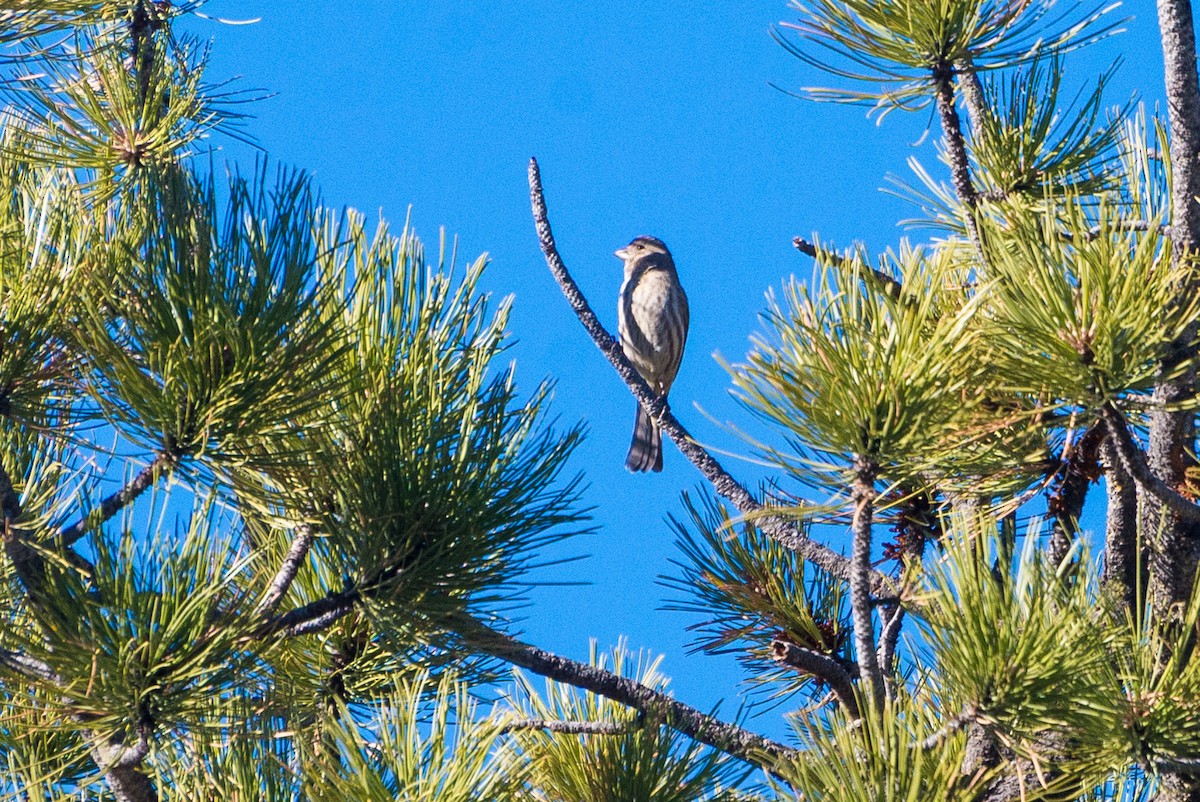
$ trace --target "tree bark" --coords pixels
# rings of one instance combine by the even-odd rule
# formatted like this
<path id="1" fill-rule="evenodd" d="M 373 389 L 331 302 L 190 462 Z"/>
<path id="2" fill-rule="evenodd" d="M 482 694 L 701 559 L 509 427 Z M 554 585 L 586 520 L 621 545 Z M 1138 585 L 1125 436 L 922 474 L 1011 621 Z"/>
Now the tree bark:
<path id="1" fill-rule="evenodd" d="M 1157 0 L 1157 13 L 1163 50 L 1172 173 L 1171 222 L 1169 230 L 1173 260 L 1195 253 L 1200 242 L 1200 206 L 1195 199 L 1200 193 L 1200 85 L 1197 76 L 1195 35 L 1191 4 L 1188 0 Z M 1162 616 L 1169 616 L 1177 603 L 1189 599 L 1200 554 L 1200 525 L 1185 519 L 1151 495 L 1144 493 L 1141 519 L 1154 539 L 1149 556 L 1149 601 Z M 1194 447 L 1194 414 L 1190 411 L 1171 411 L 1159 408 L 1151 415 L 1148 460 L 1152 473 L 1172 487 L 1178 487 L 1184 475 L 1186 453 Z M 1195 328 L 1191 328 L 1167 348 L 1162 361 L 1162 377 L 1155 386 L 1154 399 L 1161 406 L 1193 395 L 1195 378 L 1191 371 L 1178 378 L 1166 379 L 1166 373 L 1195 353 Z M 1180 773 L 1165 773 L 1158 802 L 1200 802 L 1200 786 L 1193 777 Z M 1189 297 L 1197 291 L 1196 278 L 1190 278 L 1180 289 L 1181 297 Z"/>
<path id="2" fill-rule="evenodd" d="M 876 494 L 874 486 L 875 467 L 860 459 L 856 466 L 858 473 L 851 492 L 853 508 L 851 574 L 849 585 L 854 634 L 856 658 L 860 668 L 860 682 L 863 687 L 863 696 L 881 707 L 885 695 L 883 680 L 878 659 L 873 617 L 874 607 L 871 596 L 871 557 L 873 506 Z"/>
<path id="3" fill-rule="evenodd" d="M 1163 50 L 1172 173 L 1172 210 L 1169 234 L 1174 247 L 1173 259 L 1195 252 L 1200 244 L 1200 205 L 1194 200 L 1200 193 L 1200 85 L 1197 78 L 1195 35 L 1191 5 L 1187 0 L 1157 0 L 1157 12 Z M 1149 594 L 1155 608 L 1166 615 L 1172 605 L 1189 597 L 1200 553 L 1200 527 L 1143 493 L 1143 520 L 1149 531 L 1157 533 L 1150 551 Z M 1155 476 L 1175 488 L 1183 478 L 1185 454 L 1195 441 L 1193 412 L 1158 409 L 1150 419 L 1149 465 Z M 1191 396 L 1194 389 L 1194 376 L 1190 373 L 1175 379 L 1166 378 L 1167 373 L 1194 353 L 1193 339 L 1196 331 L 1190 330 L 1168 347 L 1162 361 L 1162 377 L 1155 387 L 1154 400 L 1161 406 Z M 1181 288 L 1181 296 L 1189 296 L 1197 290 L 1194 278 Z"/>
<path id="4" fill-rule="evenodd" d="M 1136 621 L 1140 616 L 1141 601 L 1138 597 L 1139 587 L 1144 591 L 1144 579 L 1141 575 L 1144 563 L 1139 554 L 1136 487 L 1132 478 L 1123 468 L 1112 444 L 1106 440 L 1101 447 L 1101 454 L 1106 473 L 1106 489 L 1107 501 L 1105 551 L 1102 580 L 1105 586 L 1110 587 L 1131 611 Z"/>

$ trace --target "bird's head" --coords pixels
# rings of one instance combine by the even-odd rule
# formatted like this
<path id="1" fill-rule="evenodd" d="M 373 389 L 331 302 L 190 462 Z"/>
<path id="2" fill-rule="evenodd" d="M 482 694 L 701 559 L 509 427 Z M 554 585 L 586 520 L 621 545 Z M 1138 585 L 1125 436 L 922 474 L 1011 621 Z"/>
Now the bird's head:
<path id="1" fill-rule="evenodd" d="M 648 236 L 638 236 L 623 248 L 615 251 L 615 255 L 626 262 L 637 261 L 648 255 L 664 255 L 670 258 L 670 252 L 662 241 L 654 237 Z"/>

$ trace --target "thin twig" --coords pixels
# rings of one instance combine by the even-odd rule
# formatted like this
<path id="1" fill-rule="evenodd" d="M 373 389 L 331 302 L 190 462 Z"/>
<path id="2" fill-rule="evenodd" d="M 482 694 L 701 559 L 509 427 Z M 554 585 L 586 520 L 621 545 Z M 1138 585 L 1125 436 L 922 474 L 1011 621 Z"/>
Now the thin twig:
<path id="1" fill-rule="evenodd" d="M 495 657 L 548 678 L 588 690 L 634 708 L 648 715 L 662 720 L 664 724 L 698 741 L 765 768 L 771 767 L 776 760 L 794 757 L 794 751 L 783 745 L 702 712 L 637 682 L 597 667 L 578 662 L 528 645 L 465 616 L 461 616 L 453 622 L 455 630 L 469 648 L 479 653 Z M 352 611 L 362 598 L 356 590 L 335 594 L 275 617 L 262 625 L 256 633 L 259 638 L 275 635 L 296 636 L 321 630 Z"/>
<path id="2" fill-rule="evenodd" d="M 33 679 L 39 679 L 53 683 L 61 683 L 61 678 L 50 666 L 42 661 L 17 652 L 4 649 L 0 649 L 0 664 L 14 672 Z"/>
<path id="3" fill-rule="evenodd" d="M 967 707 L 959 714 L 952 717 L 937 731 L 919 743 L 919 747 L 924 750 L 933 750 L 942 744 L 946 738 L 975 721 L 978 715 L 978 709 L 972 705 Z"/>
<path id="4" fill-rule="evenodd" d="M 819 261 L 824 261 L 835 267 L 845 267 L 848 261 L 839 254 L 817 246 L 797 235 L 792 241 L 795 248 L 801 252 Z M 870 280 L 879 285 L 879 288 L 889 296 L 897 299 L 902 296 L 903 286 L 897 279 L 875 268 L 863 263 L 864 271 L 863 280 Z"/>
<path id="5" fill-rule="evenodd" d="M 779 516 L 773 515 L 721 466 L 709 452 L 695 441 L 670 410 L 665 400 L 654 393 L 625 356 L 620 344 L 601 324 L 568 271 L 557 249 L 551 229 L 536 159 L 531 159 L 528 172 L 533 216 L 540 245 L 550 270 L 571 307 L 589 335 L 642 406 L 686 457 L 710 483 L 717 494 L 726 499 L 764 532 L 787 548 L 796 552 L 834 577 L 849 581 L 851 573 L 849 559 L 812 540 L 795 524 Z M 873 591 L 896 595 L 889 576 L 873 571 L 870 576 Z"/>
<path id="6" fill-rule="evenodd" d="M 813 676 L 828 685 L 831 690 L 850 716 L 857 719 L 860 715 L 858 700 L 850 674 L 840 663 L 828 656 L 788 641 L 776 639 L 771 644 L 773 659 L 780 663 Z"/>
<path id="7" fill-rule="evenodd" d="M 728 722 L 723 721 L 638 682 L 598 667 L 575 661 L 521 642 L 472 619 L 464 618 L 456 624 L 456 630 L 472 650 L 495 657 L 550 679 L 590 691 L 645 713 L 648 718 L 654 719 L 699 742 L 767 769 L 782 761 L 796 758 L 795 750 Z"/>
<path id="8" fill-rule="evenodd" d="M 1141 449 L 1135 441 L 1122 414 L 1109 401 L 1101 407 L 1101 415 L 1106 425 L 1109 440 L 1113 445 L 1122 466 L 1142 490 L 1156 499 L 1181 518 L 1192 524 L 1200 523 L 1200 508 L 1185 497 L 1152 472 Z"/>
<path id="9" fill-rule="evenodd" d="M 1147 232 L 1151 230 L 1150 224 L 1144 220 L 1122 220 L 1106 226 L 1095 225 L 1083 232 L 1081 237 L 1083 241 L 1091 242 L 1097 240 L 1107 230 L 1121 232 Z M 1068 231 L 1064 231 L 1059 235 L 1062 240 L 1070 242 L 1074 240 L 1074 235 Z M 1161 225 L 1154 228 L 1156 232 L 1163 235 L 1168 235 L 1168 229 Z"/>
<path id="10" fill-rule="evenodd" d="M 260 617 L 268 618 L 274 614 L 296 576 L 308 553 L 315 538 L 315 531 L 310 524 L 302 524 L 297 527 L 296 534 L 279 570 L 271 583 L 265 596 L 256 611 Z"/>
<path id="11" fill-rule="evenodd" d="M 588 734 L 605 735 L 617 735 L 624 734 L 641 726 L 641 721 L 625 722 L 578 721 L 533 719 L 523 719 L 505 723 L 500 732 L 505 733 L 527 730 L 543 730 L 559 734 L 582 735 Z"/>
<path id="12" fill-rule="evenodd" d="M 266 620 L 255 632 L 253 637 L 259 639 L 278 634 L 294 636 L 320 631 L 352 611 L 362 597 L 358 590 L 348 590 L 338 593 L 334 593 L 283 614 L 274 616 Z"/>
<path id="13" fill-rule="evenodd" d="M 885 695 L 890 699 L 894 697 L 895 681 L 895 652 L 898 641 L 905 612 L 902 606 L 893 604 L 885 607 L 881 612 L 882 625 L 879 642 L 878 659 L 882 674 L 885 681 Z"/>
<path id="14" fill-rule="evenodd" d="M 166 453 L 158 453 L 150 464 L 144 468 L 126 485 L 102 501 L 100 505 L 74 524 L 61 530 L 58 537 L 60 547 L 67 547 L 97 528 L 135 500 L 161 477 L 172 470 L 176 462 L 176 457 Z"/>

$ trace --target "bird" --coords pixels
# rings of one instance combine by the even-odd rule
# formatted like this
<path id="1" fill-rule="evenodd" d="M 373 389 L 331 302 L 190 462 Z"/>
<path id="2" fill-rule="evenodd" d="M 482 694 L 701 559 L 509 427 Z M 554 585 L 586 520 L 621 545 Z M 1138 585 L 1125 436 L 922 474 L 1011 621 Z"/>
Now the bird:
<path id="1" fill-rule="evenodd" d="M 665 399 L 681 363 L 689 325 L 689 311 L 687 297 L 680 283 L 671 253 L 662 241 L 652 236 L 639 236 L 614 254 L 624 262 L 624 279 L 619 293 L 618 314 L 619 340 L 624 353 L 654 393 Z M 662 471 L 661 430 L 639 403 L 633 435 L 625 466 L 631 472 Z"/>

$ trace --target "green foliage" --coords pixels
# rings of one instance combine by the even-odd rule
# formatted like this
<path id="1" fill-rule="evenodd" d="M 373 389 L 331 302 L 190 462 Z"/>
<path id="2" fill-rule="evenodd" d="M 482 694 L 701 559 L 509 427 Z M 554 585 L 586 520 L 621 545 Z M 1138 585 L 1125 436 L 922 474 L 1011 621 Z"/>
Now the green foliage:
<path id="1" fill-rule="evenodd" d="M 903 299 L 869 289 L 859 278 L 864 269 L 859 261 L 837 273 L 820 265 L 808 287 L 794 281 L 786 287 L 783 303 L 771 298 L 766 318 L 770 332 L 756 336 L 746 362 L 730 368 L 736 393 L 749 410 L 781 429 L 789 445 L 788 451 L 760 445 L 760 453 L 802 482 L 836 491 L 850 486 L 855 460 L 877 467 L 882 481 L 896 483 L 917 479 L 955 441 L 962 441 L 963 410 L 977 400 L 971 397 L 985 366 L 970 358 L 978 332 L 971 324 L 978 302 L 969 298 L 948 312 L 946 294 L 960 294 L 946 276 L 929 273 L 946 263 L 927 259 L 922 249 L 908 249 L 896 257 L 899 274 L 923 286 L 909 286 Z"/>
<path id="2" fill-rule="evenodd" d="M 1107 121 L 1100 120 L 1104 107 L 1104 92 L 1116 69 L 1116 65 L 1100 77 L 1090 95 L 1079 95 L 1063 109 L 1060 96 L 1064 66 L 1058 54 L 1054 58 L 1037 60 L 1005 77 L 992 75 L 985 85 L 985 103 L 981 117 L 972 121 L 971 154 L 979 166 L 978 180 L 983 187 L 1004 197 L 1017 192 L 1039 199 L 1045 194 L 1088 195 L 1115 185 L 1108 165 L 1115 155 L 1124 113 L 1109 113 Z"/>
<path id="3" fill-rule="evenodd" d="M 560 435 L 543 424 L 550 385 L 537 386 L 528 401 L 519 403 L 512 367 L 497 371 L 493 364 L 503 354 L 508 301 L 492 314 L 477 287 L 486 260 L 480 257 L 457 282 L 442 255 L 436 268 L 426 265 L 421 246 L 410 232 L 393 238 L 382 225 L 371 238 L 356 214 L 339 223 L 330 216 L 318 236 L 318 283 L 342 288 L 342 302 L 324 307 L 325 321 L 343 331 L 349 342 L 331 372 L 345 388 L 322 428 L 309 436 L 319 447 L 313 486 L 304 488 L 320 515 L 323 536 L 316 549 L 377 604 L 396 612 L 410 625 L 416 610 L 423 616 L 479 605 L 492 613 L 512 600 L 513 580 L 526 569 L 537 546 L 579 518 L 574 509 L 579 479 L 558 483 L 565 462 L 582 434 L 577 426 Z"/>
<path id="4" fill-rule="evenodd" d="M 87 577 L 76 567 L 47 563 L 45 591 L 14 623 L 8 637 L 27 656 L 53 667 L 54 677 L 43 678 L 38 687 L 48 708 L 56 712 L 56 726 L 105 738 L 120 736 L 132 742 L 162 729 L 198 725 L 213 697 L 255 684 L 254 657 L 243 640 L 253 625 L 244 614 L 249 601 L 235 584 L 246 565 L 245 558 L 238 559 L 220 535 L 221 523 L 211 510 L 197 509 L 183 532 L 171 532 L 168 524 L 153 521 L 161 511 L 150 509 L 150 527 L 164 527 L 153 533 L 152 544 L 134 537 L 134 522 L 127 517 L 117 538 L 98 537 L 94 568 Z"/>
<path id="5" fill-rule="evenodd" d="M 145 446 L 173 457 L 197 457 L 211 466 L 269 470 L 294 458 L 287 452 L 299 447 L 291 435 L 303 421 L 331 402 L 333 365 L 342 347 L 338 332 L 317 310 L 335 300 L 314 279 L 315 246 L 309 229 L 316 204 L 305 176 L 281 172 L 274 188 L 268 188 L 264 175 L 248 181 L 235 177 L 219 208 L 214 184 L 169 171 L 134 202 L 132 226 L 98 247 L 104 266 L 93 274 L 80 344 L 91 370 L 90 393 L 106 418 Z"/>
<path id="6" fill-rule="evenodd" d="M 780 639 L 847 662 L 852 658 L 852 640 L 845 586 L 813 566 L 750 523 L 736 523 L 727 507 L 705 492 L 697 502 L 685 493 L 682 498 L 687 519 L 670 519 L 683 557 L 675 562 L 681 573 L 663 580 L 667 586 L 690 597 L 673 602 L 666 608 L 704 616 L 705 620 L 688 627 L 696 633 L 694 647 L 709 653 L 735 653 L 750 673 L 750 682 L 781 696 L 801 689 L 812 683 L 813 677 L 779 665 L 772 657 L 771 642 Z"/>
<path id="7" fill-rule="evenodd" d="M 1061 703 L 1069 698 L 1074 706 L 1081 698 L 1090 700 L 1104 665 L 1104 639 L 1096 621 L 1095 584 L 1078 575 L 1069 580 L 1056 574 L 1057 566 L 1048 566 L 1038 547 L 1038 531 L 1028 531 L 1014 572 L 1008 569 L 1012 556 L 1004 541 L 980 533 L 944 539 L 946 553 L 928 567 L 927 594 L 920 604 L 923 630 L 935 656 L 937 681 L 948 707 L 975 710 L 980 722 L 1003 725 L 1005 732 L 1030 737 L 1044 729 L 1079 721 L 1095 703 L 1078 710 L 1065 710 Z"/>
<path id="8" fill-rule="evenodd" d="M 192 153 L 189 149 L 218 129 L 234 134 L 241 117 L 232 104 L 242 99 L 228 92 L 216 92 L 203 81 L 208 57 L 206 48 L 187 38 L 150 38 L 151 27 L 137 56 L 131 55 L 126 25 L 115 25 L 76 32 L 69 51 L 58 48 L 36 50 L 22 61 L 27 72 L 7 87 L 6 130 L 3 153 L 28 164 L 93 171 L 98 184 L 110 192 L 114 181 L 139 175 L 144 169 L 176 165 Z M 145 26 L 162 24 L 151 19 Z"/>
<path id="9" fill-rule="evenodd" d="M 794 0 L 791 7 L 800 14 L 800 21 L 783 25 L 798 32 L 798 43 L 776 31 L 775 38 L 797 58 L 835 76 L 872 85 L 871 89 L 806 89 L 811 98 L 874 104 L 885 111 L 891 108 L 916 109 L 932 100 L 931 85 L 936 71 L 962 67 L 969 69 L 997 69 L 1022 63 L 1047 50 L 1060 54 L 1110 35 L 1120 25 L 1106 15 L 1113 7 L 1084 2 L 1063 12 L 1052 0 L 1016 3 L 993 0 L 891 0 L 877 3 L 870 0 Z"/>
<path id="10" fill-rule="evenodd" d="M 1200 306 L 1195 299 L 1175 303 L 1177 289 L 1192 268 L 1188 259 L 1172 259 L 1170 243 L 1161 233 L 1158 220 L 1148 221 L 1147 230 L 1131 230 L 1115 205 L 1103 200 L 1086 206 L 1078 202 L 1032 206 L 1016 202 L 1004 206 L 1004 219 L 985 228 L 989 289 L 986 305 L 986 338 L 992 353 L 999 386 L 1094 410 L 1102 404 L 1151 388 L 1164 344 L 1179 337 L 1200 318 Z"/>
<path id="11" fill-rule="evenodd" d="M 417 675 L 367 711 L 341 708 L 338 721 L 328 725 L 314 749 L 306 796 L 318 802 L 357 800 L 364 802 L 462 802 L 518 800 L 524 772 L 512 759 L 511 747 L 503 741 L 503 724 L 479 716 L 468 687 L 447 677 L 434 684 L 426 675 Z M 366 720 L 361 724 L 355 719 L 365 713 Z"/>
<path id="12" fill-rule="evenodd" d="M 839 710 L 824 716 L 801 712 L 791 719 L 798 736 L 806 746 L 794 763 L 781 767 L 780 775 L 804 794 L 803 798 L 828 802 L 914 802 L 933 799 L 954 802 L 982 799 L 985 785 L 982 779 L 963 775 L 961 770 L 966 746 L 966 736 L 959 731 L 939 738 L 938 708 L 918 700 L 888 701 L 878 713 L 852 722 Z"/>
<path id="13" fill-rule="evenodd" d="M 522 673 L 517 672 L 512 721 L 535 721 L 589 722 L 616 726 L 617 732 L 579 735 L 554 733 L 539 727 L 518 727 L 511 733 L 517 749 L 516 762 L 528 772 L 529 794 L 523 798 L 533 802 L 730 802 L 745 798 L 727 789 L 748 774 L 744 764 L 700 745 L 656 721 L 639 717 L 636 711 L 591 693 L 583 693 L 565 684 L 547 681 L 543 696 Z M 661 658 L 651 659 L 640 652 L 636 659 L 620 644 L 608 655 L 599 655 L 593 642 L 590 662 L 659 691 L 667 686 L 667 678 L 658 671 Z"/>

